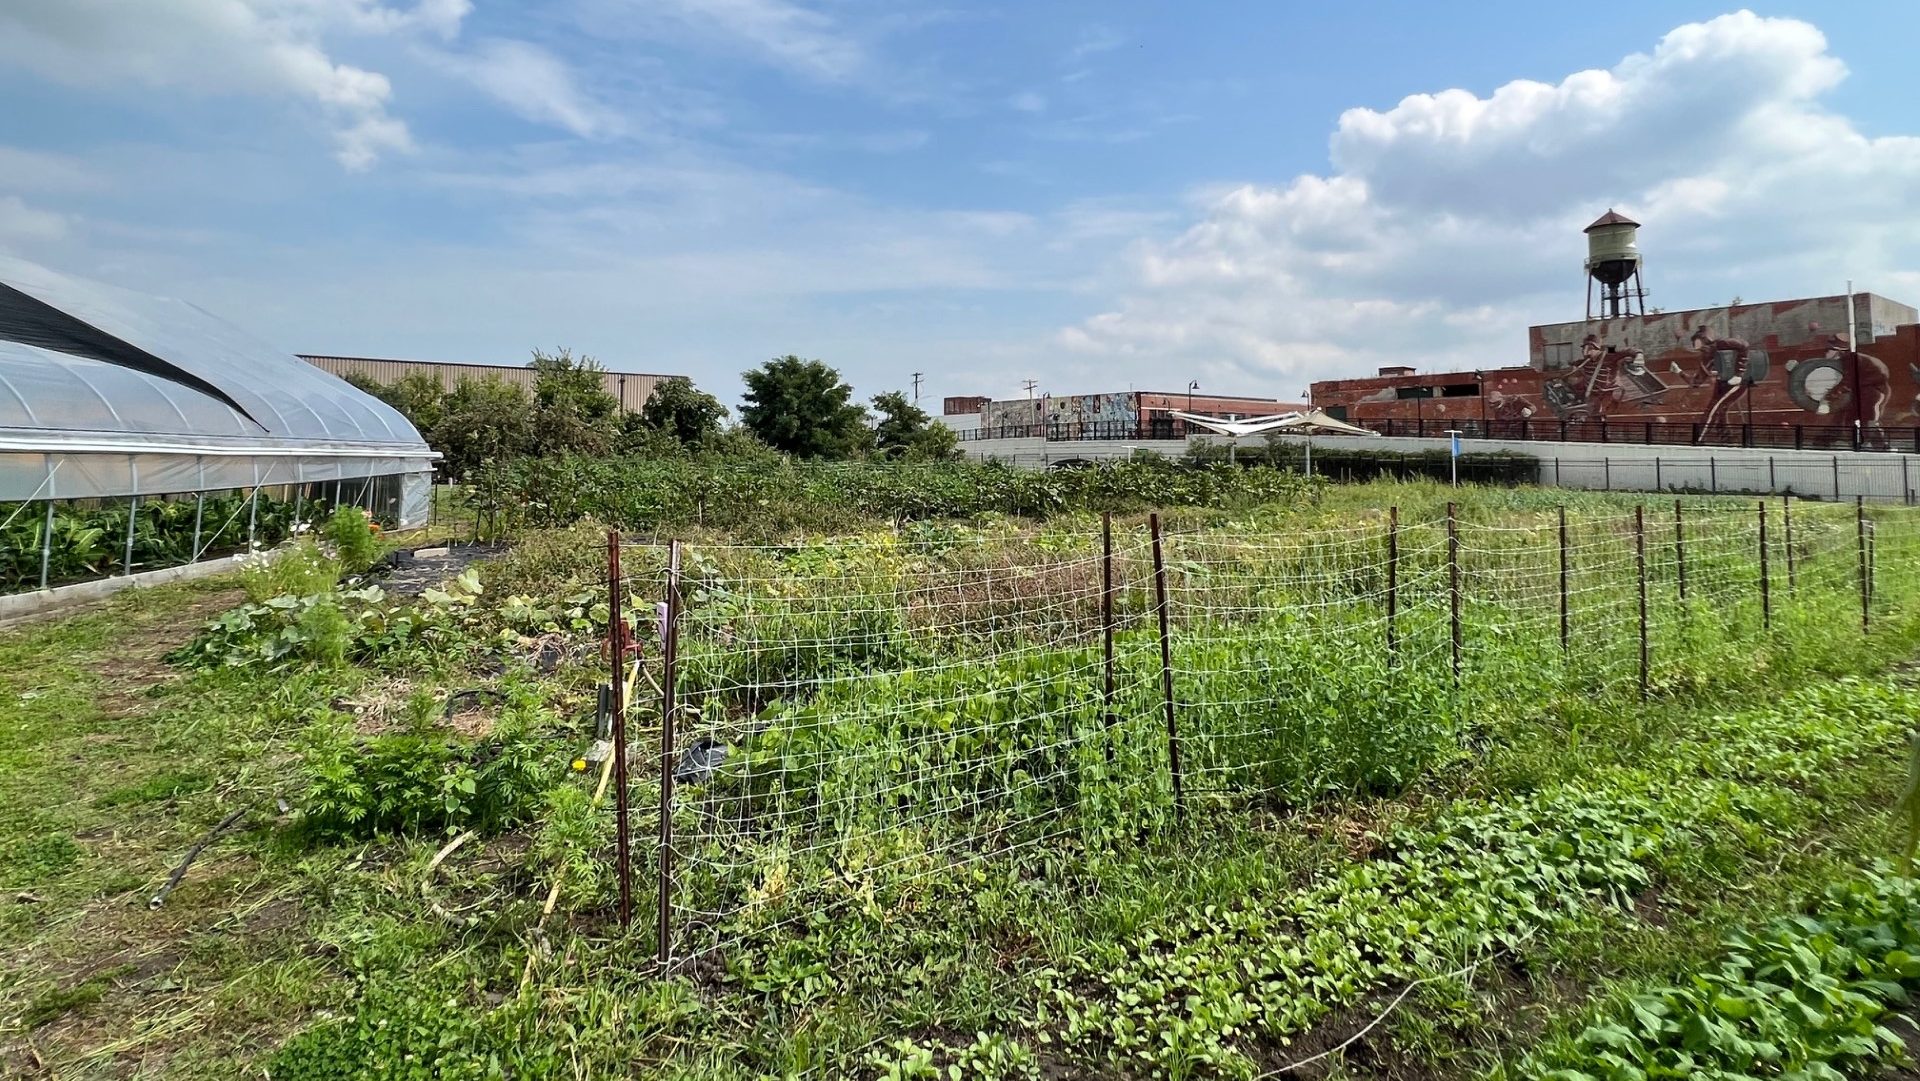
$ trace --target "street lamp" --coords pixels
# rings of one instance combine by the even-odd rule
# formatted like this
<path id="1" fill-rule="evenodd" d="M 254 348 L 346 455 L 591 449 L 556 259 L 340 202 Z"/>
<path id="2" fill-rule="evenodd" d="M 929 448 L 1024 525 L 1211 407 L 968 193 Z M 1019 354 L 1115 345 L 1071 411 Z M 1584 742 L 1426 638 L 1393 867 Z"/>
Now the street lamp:
<path id="1" fill-rule="evenodd" d="M 1187 411 L 1190 415 L 1193 411 L 1193 396 L 1199 385 L 1197 380 L 1191 380 L 1187 386 Z M 1190 428 L 1191 422 L 1183 419 L 1182 424 L 1183 430 Z"/>

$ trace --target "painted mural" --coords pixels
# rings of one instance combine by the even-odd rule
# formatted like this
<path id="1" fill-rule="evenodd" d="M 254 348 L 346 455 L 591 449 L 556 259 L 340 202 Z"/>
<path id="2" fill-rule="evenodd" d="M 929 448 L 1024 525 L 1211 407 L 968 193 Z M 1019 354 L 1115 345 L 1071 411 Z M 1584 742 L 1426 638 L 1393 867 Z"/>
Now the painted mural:
<path id="1" fill-rule="evenodd" d="M 1807 429 L 1810 446 L 1850 442 L 1857 421 L 1862 447 L 1887 448 L 1890 426 L 1907 431 L 1920 424 L 1920 331 L 1912 309 L 1880 297 L 1862 297 L 1860 346 L 1847 347 L 1845 297 L 1723 308 L 1534 327 L 1530 332 L 1531 367 L 1323 382 L 1312 389 L 1316 406 L 1345 406 L 1348 420 L 1463 420 L 1683 425 L 1700 442 L 1728 442 L 1767 427 Z"/>

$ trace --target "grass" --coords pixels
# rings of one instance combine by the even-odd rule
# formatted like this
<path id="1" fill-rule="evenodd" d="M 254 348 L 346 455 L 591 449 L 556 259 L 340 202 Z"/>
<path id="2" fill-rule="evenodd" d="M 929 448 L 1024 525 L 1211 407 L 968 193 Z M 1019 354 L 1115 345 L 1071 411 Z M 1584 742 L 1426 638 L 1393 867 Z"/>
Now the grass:
<path id="1" fill-rule="evenodd" d="M 1350 1077 L 1463 1077 L 1510 1070 L 1529 1049 L 1561 1046 L 1629 995 L 1714 963 L 1727 930 L 1791 911 L 1894 845 L 1889 808 L 1905 777 L 1900 730 L 1920 698 L 1890 671 L 1920 644 L 1911 526 L 1884 513 L 1874 631 L 1862 637 L 1850 596 L 1850 508 L 1794 508 L 1807 561 L 1761 634 L 1753 564 L 1732 526 L 1699 525 L 1688 606 L 1666 555 L 1651 558 L 1652 700 L 1638 703 L 1619 554 L 1588 566 L 1580 653 L 1563 662 L 1539 568 L 1563 493 L 1381 484 L 1329 489 L 1304 506 L 1171 514 L 1177 657 L 1195 773 L 1185 825 L 1175 824 L 1159 773 L 1157 649 L 1148 623 L 1122 645 L 1125 774 L 1108 779 L 1098 741 L 1035 776 L 1080 779 L 1064 804 L 1018 805 L 1013 771 L 1101 714 L 1084 610 L 1055 602 L 1043 627 L 1002 595 L 959 595 L 969 621 L 870 623 L 895 583 L 977 569 L 1054 597 L 1094 544 L 1089 518 L 1015 527 L 992 519 L 766 550 L 691 549 L 701 591 L 690 613 L 688 689 L 734 692 L 729 719 L 833 706 L 834 755 L 785 747 L 783 775 L 819 778 L 785 792 L 786 838 L 735 834 L 693 795 L 682 806 L 683 904 L 716 914 L 675 913 L 681 967 L 662 978 L 646 916 L 629 935 L 612 922 L 606 815 L 586 807 L 587 779 L 559 784 L 536 819 L 468 840 L 428 870 L 452 835 L 387 833 L 322 843 L 300 829 L 316 731 L 351 731 L 371 747 L 462 686 L 507 686 L 506 723 L 564 763 L 587 744 L 600 659 L 589 645 L 546 676 L 531 670 L 527 640 L 596 618 L 564 598 L 595 583 L 594 530 L 531 537 L 482 578 L 501 589 L 435 623 L 434 636 L 339 662 L 185 670 L 162 661 L 205 619 L 245 599 L 230 580 L 124 594 L 98 610 L 0 635 L 0 1067 L 4 1076 L 225 1078 L 270 1068 L 274 1077 L 877 1076 L 1248 1076 L 1340 1043 L 1419 978 L 1387 1020 L 1323 1065 Z M 1260 701 L 1298 702 L 1326 687 L 1329 719 L 1383 678 L 1373 609 L 1288 627 L 1245 617 L 1281 597 L 1304 612 L 1376 603 L 1373 548 L 1306 543 L 1381 526 L 1388 503 L 1401 507 L 1409 583 L 1441 566 L 1435 520 L 1451 497 L 1483 532 L 1469 552 L 1468 682 L 1449 690 L 1444 605 L 1404 608 L 1403 658 L 1427 664 L 1417 696 L 1378 715 L 1420 736 L 1423 758 L 1356 727 L 1325 749 L 1408 766 L 1399 774 L 1214 769 L 1247 746 L 1273 757 L 1322 730 L 1306 720 L 1284 746 L 1247 743 L 1242 682 L 1201 680 L 1211 670 L 1254 675 Z M 1015 715 L 986 724 L 1034 740 L 937 819 L 924 816 L 986 753 L 956 744 L 911 772 L 928 782 L 898 814 L 871 804 L 900 774 L 856 775 L 845 760 L 887 745 L 871 724 L 911 716 L 926 687 L 855 674 L 931 665 L 956 673 L 932 695 L 978 711 L 996 686 L 1058 689 L 1032 701 L 1058 728 L 1036 733 Z M 843 640 L 855 612 L 890 647 L 799 675 L 724 667 L 745 641 Z M 242 826 L 212 844 L 160 909 L 146 902 L 188 846 L 242 805 Z M 1574 497 L 1593 544 L 1625 542 L 1621 498 Z M 1746 522 L 1750 502 L 1689 500 L 1686 513 Z M 1127 561 L 1124 615 L 1148 616 L 1144 577 Z M 782 582 L 719 618 L 723 586 Z M 651 836 L 651 781 L 636 779 L 636 833 Z M 645 602 L 657 552 L 636 550 L 636 601 Z M 555 917 L 540 914 L 556 874 L 567 883 Z M 635 739 L 653 736 L 643 694 Z M 782 707 L 750 688 L 780 682 Z M 638 907 L 654 901 L 644 860 Z M 865 810 L 836 822 L 818 806 Z"/>

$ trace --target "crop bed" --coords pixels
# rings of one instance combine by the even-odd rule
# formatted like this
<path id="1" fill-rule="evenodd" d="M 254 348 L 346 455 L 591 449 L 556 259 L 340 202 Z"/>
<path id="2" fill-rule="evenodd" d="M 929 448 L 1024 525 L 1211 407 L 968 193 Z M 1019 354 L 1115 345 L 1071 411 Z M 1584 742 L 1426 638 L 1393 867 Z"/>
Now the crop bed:
<path id="1" fill-rule="evenodd" d="M 1628 1077 L 1706 1054 L 1689 1033 L 1714 1028 L 1713 1068 L 1761 1075 L 1820 1064 L 1857 1076 L 1900 1054 L 1879 1030 L 1908 978 L 1905 931 L 1913 893 L 1874 859 L 1892 852 L 1916 690 L 1898 669 L 1920 647 L 1920 521 L 1901 510 L 1793 503 L 1661 501 L 1383 483 L 1273 490 L 1259 502 L 1113 520 L 1066 512 L 1036 524 L 988 514 L 755 544 L 694 530 L 670 579 L 667 544 L 626 542 L 618 607 L 632 617 L 629 809 L 632 925 L 622 925 L 612 794 L 593 752 L 599 687 L 612 673 L 604 530 L 521 530 L 510 550 L 412 599 L 337 577 L 369 553 L 318 553 L 0 638 L 0 700 L 19 704 L 0 738 L 0 882 L 17 901 L 0 913 L 0 1072 L 12 1076 L 316 1077 L 1264 1077 Z M 1767 986 L 1784 965 L 1843 1009 L 1810 1021 Z M 185 849 L 239 811 L 161 908 L 146 904 Z M 659 707 L 672 686 L 676 736 L 666 745 Z"/>

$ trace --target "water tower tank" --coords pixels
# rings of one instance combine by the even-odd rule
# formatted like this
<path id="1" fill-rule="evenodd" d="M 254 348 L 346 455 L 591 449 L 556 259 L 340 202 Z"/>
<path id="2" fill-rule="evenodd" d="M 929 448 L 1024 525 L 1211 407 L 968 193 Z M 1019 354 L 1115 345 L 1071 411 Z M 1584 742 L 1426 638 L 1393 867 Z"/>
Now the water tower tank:
<path id="1" fill-rule="evenodd" d="M 1600 283 L 1601 302 L 1599 313 L 1602 317 L 1616 317 L 1631 314 L 1636 306 L 1644 313 L 1645 291 L 1640 279 L 1641 259 L 1636 240 L 1638 223 L 1610 209 L 1583 230 L 1589 238 L 1589 253 L 1584 266 L 1589 277 L 1588 317 L 1593 318 L 1592 282 Z"/>

